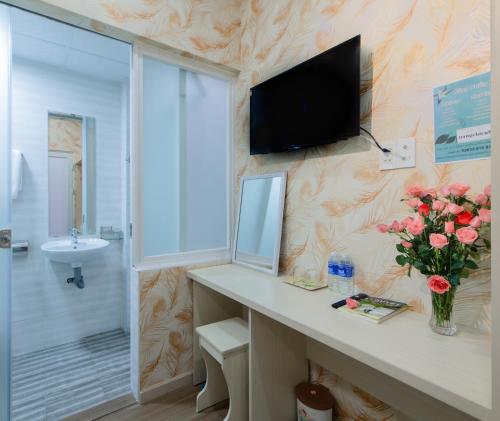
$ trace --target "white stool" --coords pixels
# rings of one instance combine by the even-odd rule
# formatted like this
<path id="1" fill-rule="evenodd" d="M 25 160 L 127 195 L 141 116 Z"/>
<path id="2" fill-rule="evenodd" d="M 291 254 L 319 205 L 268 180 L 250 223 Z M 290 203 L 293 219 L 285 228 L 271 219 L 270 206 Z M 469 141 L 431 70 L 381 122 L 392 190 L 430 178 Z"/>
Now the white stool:
<path id="1" fill-rule="evenodd" d="M 229 397 L 229 411 L 224 421 L 247 421 L 249 416 L 248 403 L 248 350 L 249 336 L 247 323 L 238 317 L 195 328 L 199 338 L 201 353 L 205 363 L 207 374 L 205 386 L 197 396 L 196 409 L 199 412 Z"/>

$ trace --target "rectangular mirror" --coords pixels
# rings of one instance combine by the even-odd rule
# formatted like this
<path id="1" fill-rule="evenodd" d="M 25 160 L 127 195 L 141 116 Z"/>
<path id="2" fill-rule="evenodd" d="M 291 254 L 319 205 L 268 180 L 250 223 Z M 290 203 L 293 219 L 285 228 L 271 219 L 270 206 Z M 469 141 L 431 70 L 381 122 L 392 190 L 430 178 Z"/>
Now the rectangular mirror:
<path id="1" fill-rule="evenodd" d="M 276 275 L 278 273 L 284 203 L 286 187 L 286 172 L 281 173 L 244 177 L 241 182 L 239 211 L 237 220 L 233 253 L 233 262 L 259 270 Z"/>
<path id="2" fill-rule="evenodd" d="M 75 228 L 82 234 L 96 234 L 96 176 L 95 172 L 96 142 L 95 122 L 94 118 L 61 113 L 49 113 L 48 118 L 48 184 L 49 206 L 49 236 L 54 237 L 65 236 L 71 228 Z"/>

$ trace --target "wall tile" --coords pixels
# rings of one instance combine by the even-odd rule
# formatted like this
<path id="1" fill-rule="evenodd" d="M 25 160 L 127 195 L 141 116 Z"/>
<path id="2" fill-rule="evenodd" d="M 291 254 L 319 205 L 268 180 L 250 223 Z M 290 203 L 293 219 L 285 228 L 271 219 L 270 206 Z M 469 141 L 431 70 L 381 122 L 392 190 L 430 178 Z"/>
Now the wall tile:
<path id="1" fill-rule="evenodd" d="M 123 269 L 123 241 L 114 241 L 96 260 L 82 266 L 86 287 L 82 291 L 65 282 L 72 274 L 71 266 L 48 261 L 41 253 L 39 246 L 48 239 L 47 136 L 47 111 L 56 111 L 96 117 L 97 143 L 97 226 L 104 225 L 122 226 L 122 138 L 121 127 L 122 89 L 120 85 L 85 78 L 49 67 L 15 59 L 13 70 L 13 147 L 19 149 L 24 155 L 23 189 L 18 198 L 13 201 L 13 239 L 29 240 L 30 250 L 28 256 L 16 256 L 13 260 L 13 292 L 12 296 L 13 318 L 13 345 L 14 355 L 79 339 L 84 336 L 122 327 L 123 321 L 123 306 L 125 302 L 125 277 Z M 30 326 L 36 327 L 36 332 L 30 331 Z"/>

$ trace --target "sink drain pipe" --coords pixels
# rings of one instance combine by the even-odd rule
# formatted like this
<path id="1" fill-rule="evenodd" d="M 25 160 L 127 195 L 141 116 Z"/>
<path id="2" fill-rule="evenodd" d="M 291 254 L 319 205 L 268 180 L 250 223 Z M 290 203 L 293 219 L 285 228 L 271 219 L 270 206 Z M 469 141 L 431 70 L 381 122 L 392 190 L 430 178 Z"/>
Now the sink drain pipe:
<path id="1" fill-rule="evenodd" d="M 68 284 L 72 283 L 78 287 L 79 289 L 83 289 L 85 285 L 81 269 L 81 266 L 77 267 L 73 267 L 73 277 L 68 278 L 67 281 Z"/>

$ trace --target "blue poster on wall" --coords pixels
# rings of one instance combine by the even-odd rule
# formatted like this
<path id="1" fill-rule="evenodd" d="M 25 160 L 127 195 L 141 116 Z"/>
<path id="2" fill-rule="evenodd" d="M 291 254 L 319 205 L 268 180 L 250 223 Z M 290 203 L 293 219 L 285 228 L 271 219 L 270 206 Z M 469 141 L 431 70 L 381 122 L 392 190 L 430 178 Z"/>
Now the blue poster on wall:
<path id="1" fill-rule="evenodd" d="M 435 88 L 433 92 L 434 98 L 434 123 L 435 163 L 443 163 L 491 157 L 491 134 L 490 105 L 491 94 L 490 73 L 486 73 Z"/>

